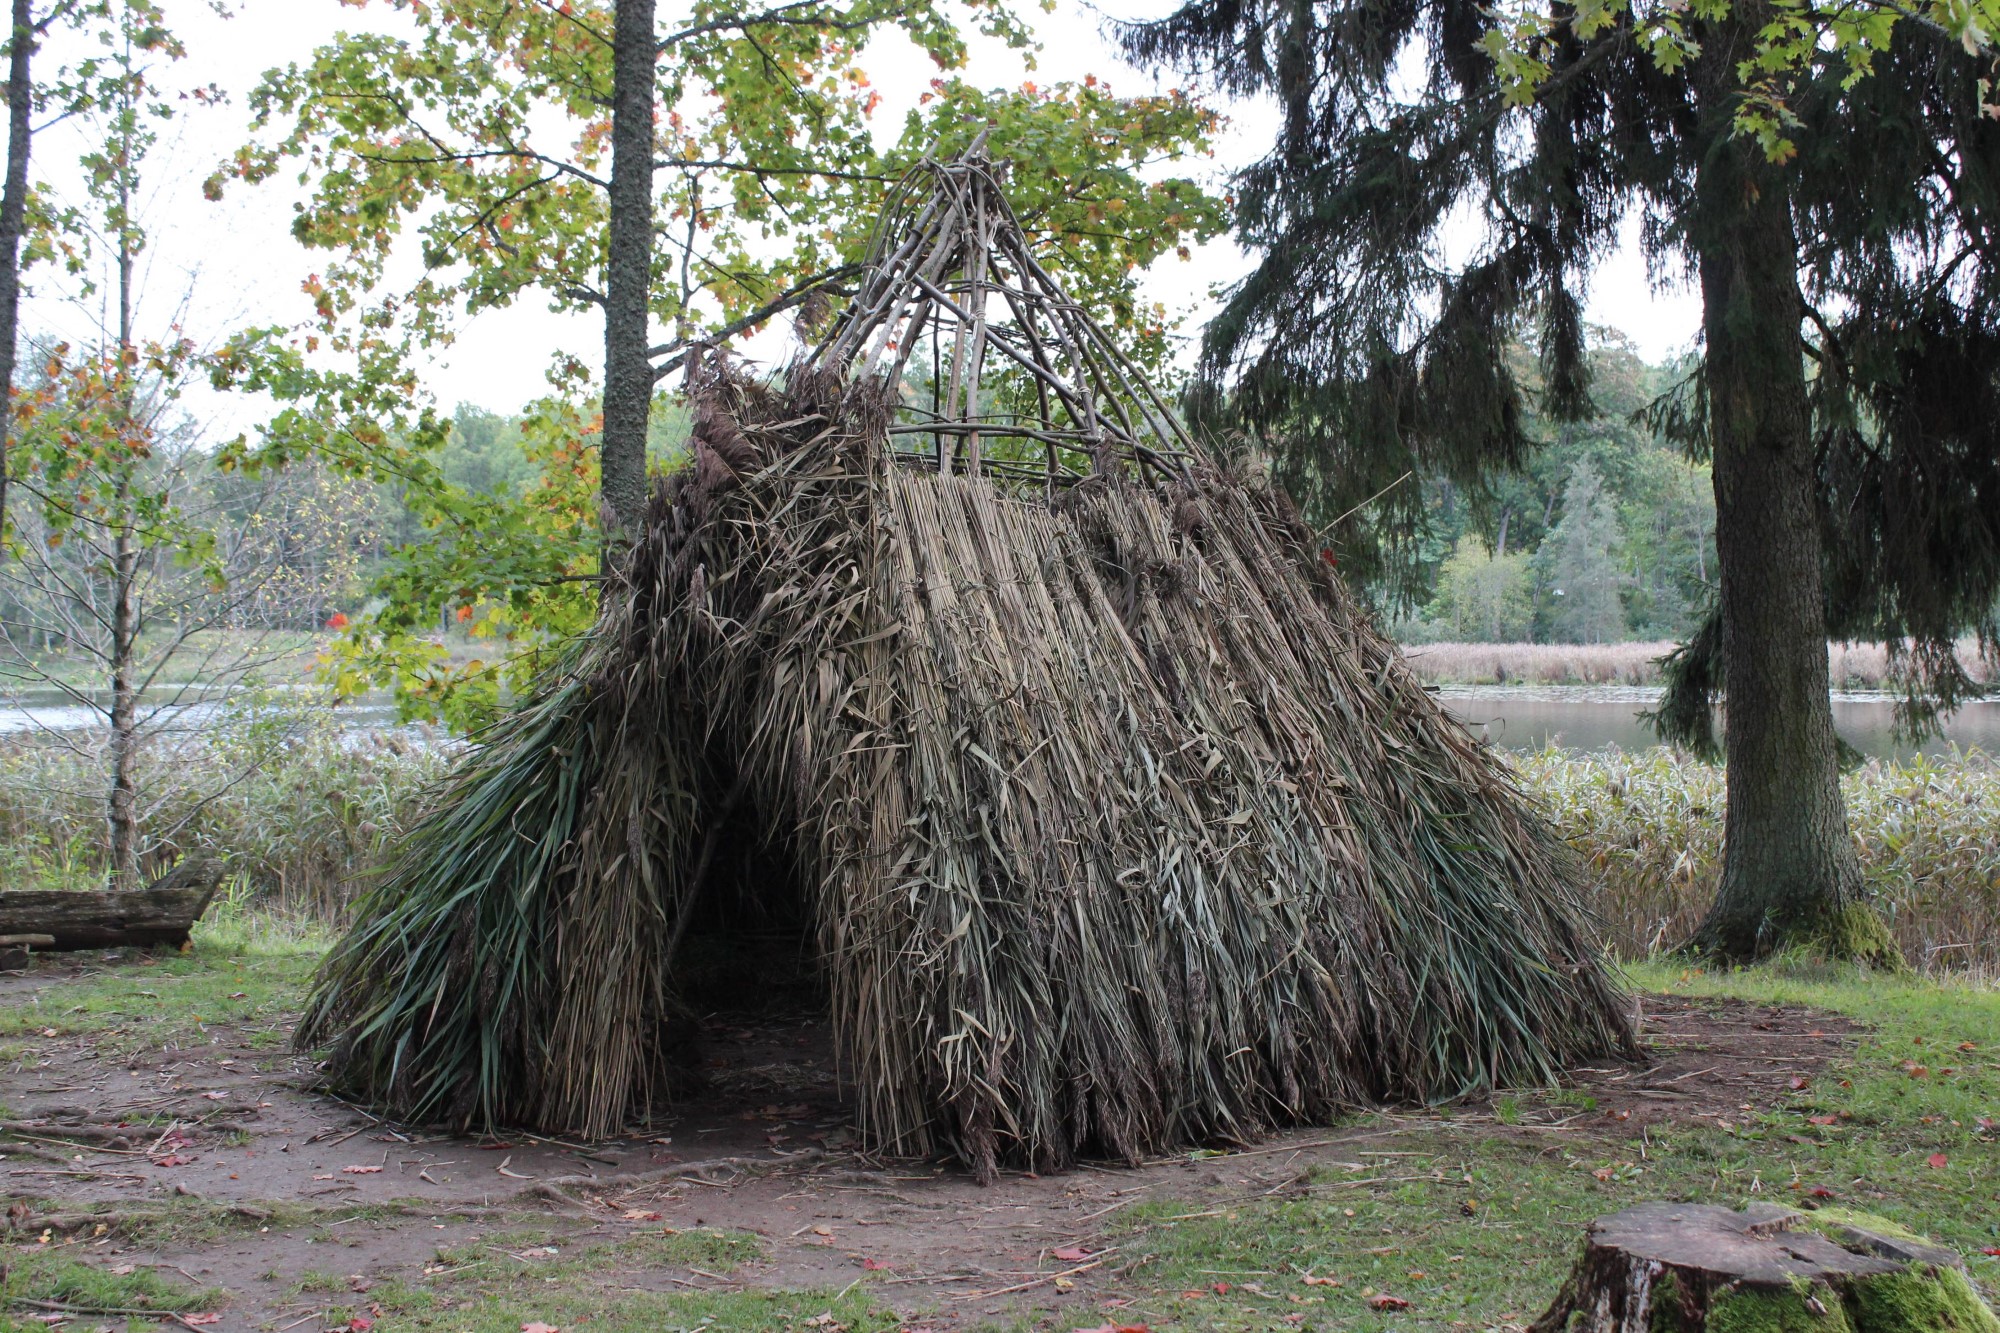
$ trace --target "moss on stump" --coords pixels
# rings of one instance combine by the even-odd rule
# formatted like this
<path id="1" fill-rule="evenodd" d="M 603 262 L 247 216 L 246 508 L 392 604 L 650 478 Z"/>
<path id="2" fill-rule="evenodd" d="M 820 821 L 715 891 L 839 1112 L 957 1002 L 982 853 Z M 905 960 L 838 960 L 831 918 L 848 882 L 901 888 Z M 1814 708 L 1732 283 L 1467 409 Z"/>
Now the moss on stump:
<path id="1" fill-rule="evenodd" d="M 1739 1212 L 1711 1205 L 1648 1203 L 1599 1219 L 1590 1226 L 1582 1254 L 1550 1309 L 1533 1326 L 1533 1333 L 2000 1333 L 2000 1319 L 1983 1303 L 1956 1254 L 1872 1216 L 1835 1211 L 1807 1214 L 1769 1205 L 1753 1205 Z"/>

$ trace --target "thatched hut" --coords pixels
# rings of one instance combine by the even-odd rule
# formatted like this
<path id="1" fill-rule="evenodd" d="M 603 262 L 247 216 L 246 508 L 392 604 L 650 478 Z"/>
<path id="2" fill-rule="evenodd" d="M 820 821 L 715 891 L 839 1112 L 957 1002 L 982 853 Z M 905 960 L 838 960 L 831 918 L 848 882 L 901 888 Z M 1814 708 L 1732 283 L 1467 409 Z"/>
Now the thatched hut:
<path id="1" fill-rule="evenodd" d="M 865 1137 L 886 1151 L 957 1154 L 984 1176 L 1006 1161 L 1048 1170 L 1089 1152 L 1119 1157 L 1327 1117 L 1354 1104 L 1444 1099 L 1630 1048 L 1629 1027 L 1585 925 L 1571 859 L 1488 754 L 1447 717 L 1374 627 L 1283 496 L 1218 464 L 1037 262 L 985 162 L 976 157 L 920 172 L 887 222 L 860 292 L 815 349 L 773 384 L 748 380 L 714 357 L 694 378 L 693 464 L 665 478 L 592 638 L 464 761 L 320 973 L 302 1040 L 330 1044 L 336 1085 L 409 1118 L 605 1136 L 657 1105 L 674 1078 L 676 958 L 734 841 L 758 841 L 757 873 L 734 891 L 793 904 L 805 918 Z"/>

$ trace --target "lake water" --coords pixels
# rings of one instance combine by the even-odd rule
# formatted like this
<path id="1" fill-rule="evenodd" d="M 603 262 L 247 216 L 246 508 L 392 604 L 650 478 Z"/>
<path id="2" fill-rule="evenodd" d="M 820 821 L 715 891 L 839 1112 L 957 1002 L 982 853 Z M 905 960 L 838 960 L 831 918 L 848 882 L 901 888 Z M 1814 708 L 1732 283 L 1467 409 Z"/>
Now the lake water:
<path id="1" fill-rule="evenodd" d="M 56 691 L 25 691 L 0 697 L 0 736 L 56 732 L 81 732 L 106 726 L 103 713 Z M 197 688 L 176 688 L 169 697 L 141 710 L 142 724 L 149 733 L 165 736 L 184 735 L 208 729 L 223 713 L 225 705 L 203 695 Z M 387 695 L 371 695 L 339 703 L 335 714 L 344 727 L 361 732 L 397 726 L 394 704 Z"/>
<path id="2" fill-rule="evenodd" d="M 1550 745 L 1588 751 L 1607 748 L 1642 749 L 1657 743 L 1636 714 L 1656 705 L 1659 691 L 1653 688 L 1606 686 L 1472 686 L 1440 688 L 1438 698 L 1472 733 L 1508 750 L 1537 750 Z M 1835 723 L 1841 735 L 1863 753 L 1877 757 L 1908 756 L 1913 748 L 1897 743 L 1892 734 L 1892 701 L 1885 695 L 1841 693 L 1834 697 Z M 54 731 L 73 732 L 103 725 L 99 714 L 54 695 L 23 695 L 0 701 L 0 735 Z M 1954 745 L 2000 754 L 2000 700 L 1970 704 L 1948 720 L 1943 737 L 1920 748 L 1924 753 L 1944 753 Z M 386 697 L 369 697 L 340 704 L 338 715 L 345 727 L 358 732 L 395 727 L 394 707 Z M 212 702 L 192 698 L 161 719 L 167 731 L 192 732 L 212 723 L 220 707 Z"/>
<path id="3" fill-rule="evenodd" d="M 1439 689 L 1438 698 L 1475 735 L 1509 750 L 1537 750 L 1550 745 L 1588 751 L 1616 747 L 1627 750 L 1643 749 L 1657 743 L 1649 727 L 1635 715 L 1658 704 L 1659 689 L 1641 687 L 1490 686 L 1446 687 Z M 1941 754 L 1955 746 L 2000 754 L 2000 700 L 1968 704 L 1946 721 L 1943 736 L 1918 748 L 1897 742 L 1893 734 L 1893 700 L 1887 695 L 1840 692 L 1833 697 L 1834 721 L 1840 736 L 1870 757 L 1906 757 L 1914 753 Z"/>

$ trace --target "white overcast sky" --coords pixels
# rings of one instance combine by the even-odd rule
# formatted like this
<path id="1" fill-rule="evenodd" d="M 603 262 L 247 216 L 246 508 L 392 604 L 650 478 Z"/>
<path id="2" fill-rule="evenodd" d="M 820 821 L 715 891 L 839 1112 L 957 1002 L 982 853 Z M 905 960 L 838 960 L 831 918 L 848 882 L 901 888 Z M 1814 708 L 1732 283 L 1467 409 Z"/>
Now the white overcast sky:
<path id="1" fill-rule="evenodd" d="M 295 244 L 287 232 L 294 189 L 288 182 L 233 188 L 219 205 L 202 199 L 201 181 L 245 136 L 247 94 L 265 69 L 308 58 L 314 47 L 342 29 L 397 25 L 397 17 L 380 4 L 360 9 L 331 0 L 232 0 L 233 18 L 217 18 L 205 0 L 165 0 L 170 20 L 189 48 L 188 58 L 162 73 L 172 85 L 217 84 L 232 98 L 223 108 L 192 111 L 173 128 L 155 155 L 142 216 L 151 238 L 142 287 L 141 333 L 157 333 L 176 318 L 198 342 L 213 342 L 245 324 L 293 323 L 308 313 L 299 283 L 326 259 Z M 545 390 L 544 372 L 556 350 L 569 351 L 593 366 L 601 360 L 601 326 L 593 316 L 555 316 L 533 300 L 511 310 L 484 313 L 466 322 L 459 342 L 427 370 L 428 388 L 446 408 L 463 401 L 510 413 Z M 1156 80 L 1125 65 L 1099 33 L 1100 19 L 1072 0 L 1059 0 L 1055 13 L 1035 16 L 1043 47 L 1031 72 L 1017 55 L 988 42 L 977 45 L 969 78 L 988 87 L 1079 79 L 1091 73 L 1125 91 L 1150 90 Z M 1591 321 L 1622 330 L 1650 360 L 1687 350 L 1698 325 L 1698 305 L 1688 290 L 1653 291 L 1634 243 L 1600 272 L 1589 306 Z M 1244 272 L 1248 262 L 1233 244 L 1223 240 L 1202 248 L 1190 264 L 1167 258 L 1147 278 L 1148 295 L 1192 316 L 1190 331 L 1212 305 L 1207 293 Z M 877 120 L 890 135 L 900 128 L 904 111 L 936 71 L 898 38 L 867 53 L 874 84 L 886 95 Z M 25 331 L 88 340 L 95 320 L 47 269 L 33 275 Z M 1267 107 L 1233 106 L 1214 159 L 1194 168 L 1219 182 L 1229 168 L 1254 159 L 1269 142 L 1271 119 Z M 37 174 L 63 193 L 73 193 L 79 137 L 59 125 L 37 137 Z M 1166 0 L 1111 0 L 1111 12 L 1139 15 L 1163 10 Z M 246 404 L 209 409 L 231 433 L 249 424 Z"/>

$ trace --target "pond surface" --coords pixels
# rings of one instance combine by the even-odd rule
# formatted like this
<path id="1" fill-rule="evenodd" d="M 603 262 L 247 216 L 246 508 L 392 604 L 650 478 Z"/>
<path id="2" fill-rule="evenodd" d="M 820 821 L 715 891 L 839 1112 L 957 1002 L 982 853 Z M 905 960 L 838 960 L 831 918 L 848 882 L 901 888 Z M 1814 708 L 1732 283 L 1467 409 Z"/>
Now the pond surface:
<path id="1" fill-rule="evenodd" d="M 1615 747 L 1633 751 L 1658 744 L 1650 728 L 1635 715 L 1656 706 L 1660 692 L 1657 688 L 1604 686 L 1448 686 L 1438 689 L 1439 699 L 1472 733 L 1502 748 L 1533 751 L 1549 746 L 1589 751 Z M 1844 692 L 1833 695 L 1834 722 L 1841 737 L 1865 755 L 1882 758 L 1948 753 L 1954 745 L 2000 755 L 2000 700 L 1969 704 L 1946 720 L 1943 736 L 1917 748 L 1898 741 L 1893 734 L 1893 699 L 1888 695 Z"/>
<path id="2" fill-rule="evenodd" d="M 0 736 L 19 736 L 48 732 L 73 733 L 106 727 L 105 713 L 57 690 L 31 690 L 0 695 Z M 151 734 L 164 736 L 185 735 L 209 729 L 226 714 L 227 705 L 197 687 L 174 687 L 157 691 L 140 708 L 141 725 Z M 347 730 L 362 731 L 396 728 L 397 722 L 393 701 L 386 695 L 371 695 L 339 703 L 334 715 Z"/>
<path id="3" fill-rule="evenodd" d="M 1441 686 L 1437 697 L 1475 735 L 1510 750 L 1537 750 L 1549 746 L 1589 751 L 1615 747 L 1634 751 L 1657 744 L 1649 728 L 1635 715 L 1658 704 L 1657 688 L 1620 686 L 1495 686 Z M 1839 693 L 1833 703 L 1836 726 L 1845 740 L 1870 757 L 1905 757 L 1914 753 L 1943 754 L 1955 746 L 2000 754 L 2000 700 L 1970 704 L 1947 720 L 1943 737 L 1915 748 L 1897 742 L 1892 733 L 1892 699 L 1880 694 Z M 0 736 L 29 734 L 42 731 L 75 732 L 104 726 L 101 714 L 52 692 L 0 696 Z M 223 709 L 220 703 L 191 695 L 163 708 L 149 727 L 164 734 L 197 732 L 214 724 Z M 349 731 L 362 732 L 397 728 L 394 705 L 385 694 L 340 703 L 335 716 Z"/>

